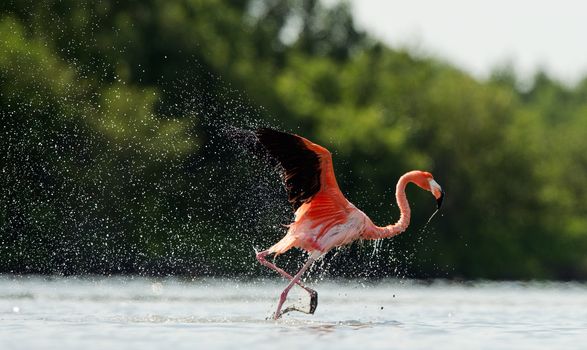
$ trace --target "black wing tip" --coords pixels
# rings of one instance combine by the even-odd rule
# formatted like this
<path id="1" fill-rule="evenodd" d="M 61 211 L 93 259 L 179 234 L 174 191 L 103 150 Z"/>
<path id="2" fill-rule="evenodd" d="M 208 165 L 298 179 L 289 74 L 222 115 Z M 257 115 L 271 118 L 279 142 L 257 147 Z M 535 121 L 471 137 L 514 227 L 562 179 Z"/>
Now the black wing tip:
<path id="1" fill-rule="evenodd" d="M 254 131 L 256 135 L 262 135 L 274 133 L 277 133 L 278 131 L 274 129 L 267 127 L 260 127 L 262 128 L 258 128 Z"/>
<path id="2" fill-rule="evenodd" d="M 264 146 L 270 157 L 277 161 L 283 169 L 285 177 L 285 184 L 289 200 L 293 205 L 295 210 L 304 203 L 310 200 L 320 189 L 320 173 L 321 173 L 319 156 L 314 151 L 309 149 L 305 143 L 303 138 L 297 135 L 268 128 L 260 128 L 255 131 L 260 144 Z"/>
<path id="3" fill-rule="evenodd" d="M 255 130 L 255 134 L 260 143 L 269 148 L 280 144 L 284 144 L 296 145 L 299 147 L 306 148 L 303 144 L 303 138 L 299 136 L 294 134 L 266 127 L 264 128 L 260 128 Z"/>

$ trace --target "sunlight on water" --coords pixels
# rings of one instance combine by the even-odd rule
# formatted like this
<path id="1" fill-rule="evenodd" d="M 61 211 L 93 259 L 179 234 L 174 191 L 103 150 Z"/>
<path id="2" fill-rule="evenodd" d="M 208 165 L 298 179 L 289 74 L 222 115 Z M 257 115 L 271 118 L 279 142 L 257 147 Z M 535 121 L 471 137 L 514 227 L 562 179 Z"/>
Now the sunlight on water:
<path id="1" fill-rule="evenodd" d="M 183 280 L 171 279 L 123 278 L 5 278 L 0 279 L 0 349 L 51 348 L 59 344 L 62 349 L 100 349 L 116 347 L 151 349 L 166 347 L 191 349 L 198 348 L 228 349 L 237 346 L 271 348 L 299 348 L 305 346 L 334 346 L 341 348 L 388 348 L 392 345 L 410 349 L 499 348 L 580 348 L 587 340 L 587 286 L 580 284 L 546 283 L 493 283 L 459 284 L 440 282 L 425 284 L 412 281 L 392 280 L 371 283 L 349 280 L 319 282 L 315 287 L 319 294 L 319 306 L 314 316 L 292 312 L 277 322 L 268 319 L 286 282 L 279 280 L 254 280 L 244 281 L 209 279 Z M 290 298 L 294 303 L 299 294 L 293 292 Z"/>

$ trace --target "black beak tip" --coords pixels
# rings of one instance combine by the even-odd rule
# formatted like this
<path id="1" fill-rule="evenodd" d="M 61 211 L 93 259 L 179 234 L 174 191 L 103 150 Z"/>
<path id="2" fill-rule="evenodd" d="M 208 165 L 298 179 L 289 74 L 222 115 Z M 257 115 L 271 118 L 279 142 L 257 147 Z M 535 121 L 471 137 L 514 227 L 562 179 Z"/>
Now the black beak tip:
<path id="1" fill-rule="evenodd" d="M 441 195 L 437 199 L 437 209 L 440 209 L 443 202 L 444 197 L 445 193 L 442 189 L 441 191 Z"/>

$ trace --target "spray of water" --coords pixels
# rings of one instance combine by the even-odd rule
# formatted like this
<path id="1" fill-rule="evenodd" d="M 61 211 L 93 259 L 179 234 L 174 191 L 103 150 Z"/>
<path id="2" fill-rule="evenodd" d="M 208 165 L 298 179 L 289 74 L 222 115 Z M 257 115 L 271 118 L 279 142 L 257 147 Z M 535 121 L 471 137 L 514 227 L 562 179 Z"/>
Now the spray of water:
<path id="1" fill-rule="evenodd" d="M 426 222 L 421 230 L 425 230 L 431 221 L 434 216 L 439 212 L 439 209 L 436 209 Z"/>
<path id="2" fill-rule="evenodd" d="M 249 101 L 222 79 L 214 75 L 191 57 L 169 75 L 150 79 L 163 81 L 161 91 L 155 92 L 148 89 L 127 89 L 125 80 L 106 71 L 97 74 L 113 81 L 99 81 L 109 87 L 88 100 L 75 91 L 79 81 L 63 81 L 63 90 L 53 96 L 35 94 L 34 105 L 13 95 L 0 133 L 7 146 L 6 159 L 0 173 L 3 184 L 0 200 L 7 210 L 1 224 L 2 266 L 5 271 L 47 273 L 119 273 L 213 275 L 237 273 L 252 276 L 260 272 L 272 274 L 256 264 L 251 246 L 262 250 L 277 241 L 286 232 L 282 225 L 291 222 L 292 214 L 278 170 L 270 160 L 254 152 L 255 139 L 251 131 L 262 126 L 271 126 L 284 130 L 269 112 Z M 339 250 L 323 260 L 323 271 L 334 269 L 350 271 L 347 276 L 369 276 L 366 271 L 377 271 L 380 252 L 394 246 L 378 240 L 369 256 L 356 246 Z M 300 252 L 293 252 L 279 261 L 293 271 L 304 258 Z M 89 68 L 63 68 L 64 75 L 83 80 Z M 197 76 L 186 75 L 181 66 L 196 67 Z M 17 77 L 27 68 L 18 66 L 8 73 Z M 131 102 L 145 110 L 124 109 Z M 369 258 L 367 268 L 359 263 L 366 254 Z M 17 116 L 34 116 L 20 120 Z"/>

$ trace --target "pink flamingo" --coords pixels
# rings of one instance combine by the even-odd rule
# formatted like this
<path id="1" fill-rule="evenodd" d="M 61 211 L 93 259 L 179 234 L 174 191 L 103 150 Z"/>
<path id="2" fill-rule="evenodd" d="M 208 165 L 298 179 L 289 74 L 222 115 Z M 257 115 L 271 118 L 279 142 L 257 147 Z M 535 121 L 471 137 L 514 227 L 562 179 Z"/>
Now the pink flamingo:
<path id="1" fill-rule="evenodd" d="M 369 217 L 347 200 L 339 189 L 334 173 L 331 153 L 325 148 L 297 135 L 264 128 L 256 131 L 257 139 L 282 166 L 288 198 L 295 211 L 295 220 L 288 227 L 287 234 L 278 242 L 266 250 L 257 253 L 256 257 L 261 264 L 274 270 L 290 281 L 281 294 L 278 305 L 273 317 L 277 319 L 287 312 L 293 310 L 303 311 L 292 307 L 281 311 L 283 305 L 291 288 L 296 283 L 310 294 L 310 309 L 308 313 L 313 314 L 317 306 L 317 293 L 300 282 L 301 276 L 316 260 L 332 248 L 348 244 L 359 239 L 375 240 L 395 236 L 405 231 L 410 222 L 410 209 L 404 189 L 408 183 L 413 183 L 434 195 L 439 209 L 442 203 L 444 192 L 429 172 L 415 170 L 406 173 L 399 180 L 396 187 L 396 198 L 401 214 L 397 223 L 382 227 L 376 226 Z M 280 255 L 294 247 L 308 251 L 310 257 L 300 270 L 293 276 L 265 259 L 270 254 Z"/>

